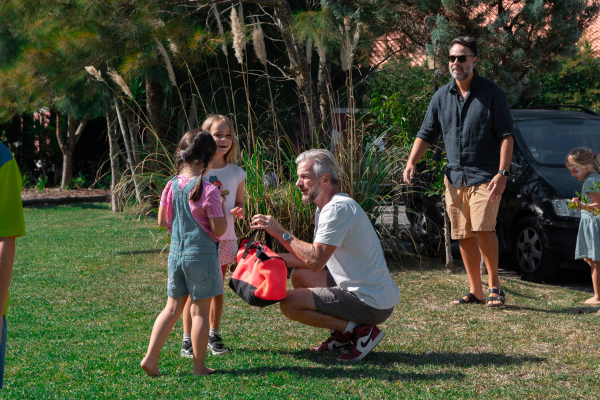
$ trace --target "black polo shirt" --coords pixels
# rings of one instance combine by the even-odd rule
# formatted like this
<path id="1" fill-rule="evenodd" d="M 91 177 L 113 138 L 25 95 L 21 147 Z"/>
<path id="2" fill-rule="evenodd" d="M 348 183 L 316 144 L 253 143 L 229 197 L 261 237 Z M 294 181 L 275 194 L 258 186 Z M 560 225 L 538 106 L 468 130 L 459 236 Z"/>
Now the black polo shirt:
<path id="1" fill-rule="evenodd" d="M 514 135 L 513 121 L 505 94 L 499 86 L 490 80 L 480 77 L 475 70 L 469 93 L 463 101 L 454 79 L 434 94 L 422 125 L 416 136 L 433 145 L 441 132 L 444 141 L 448 162 L 446 169 L 446 176 L 451 184 L 461 189 L 463 182 L 469 187 L 491 181 L 498 171 L 500 163 L 500 143 L 502 138 L 508 135 Z"/>

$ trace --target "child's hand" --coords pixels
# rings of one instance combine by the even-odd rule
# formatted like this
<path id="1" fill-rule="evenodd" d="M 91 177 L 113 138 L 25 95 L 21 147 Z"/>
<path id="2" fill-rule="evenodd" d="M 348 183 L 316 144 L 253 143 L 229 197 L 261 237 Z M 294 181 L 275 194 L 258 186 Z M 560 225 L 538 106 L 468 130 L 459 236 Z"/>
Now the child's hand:
<path id="1" fill-rule="evenodd" d="M 244 217 L 244 209 L 240 207 L 236 207 L 229 212 L 239 219 L 243 219 Z"/>
<path id="2" fill-rule="evenodd" d="M 577 209 L 580 209 L 582 204 L 581 203 L 578 197 L 575 197 L 571 200 L 574 205 L 575 205 Z"/>

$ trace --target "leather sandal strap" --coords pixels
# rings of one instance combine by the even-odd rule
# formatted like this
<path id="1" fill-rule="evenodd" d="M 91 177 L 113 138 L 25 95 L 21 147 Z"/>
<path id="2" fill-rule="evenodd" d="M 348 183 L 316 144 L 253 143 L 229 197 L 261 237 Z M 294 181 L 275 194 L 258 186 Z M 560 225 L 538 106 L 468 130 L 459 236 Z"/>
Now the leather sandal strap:
<path id="1" fill-rule="evenodd" d="M 492 293 L 497 294 L 501 296 L 505 296 L 505 294 L 501 289 L 491 288 L 489 289 L 489 293 Z"/>

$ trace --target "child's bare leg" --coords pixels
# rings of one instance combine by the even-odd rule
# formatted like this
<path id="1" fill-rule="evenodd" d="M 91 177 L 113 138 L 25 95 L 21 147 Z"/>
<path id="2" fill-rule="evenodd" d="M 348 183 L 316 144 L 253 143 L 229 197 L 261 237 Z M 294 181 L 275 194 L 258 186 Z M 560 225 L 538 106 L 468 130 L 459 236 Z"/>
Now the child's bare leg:
<path id="1" fill-rule="evenodd" d="M 194 375 L 206 375 L 214 372 L 215 371 L 205 366 L 205 359 L 207 348 L 209 333 L 209 318 L 211 299 L 209 298 L 198 300 L 192 300 L 192 304 L 190 309 L 192 320 L 192 327 L 191 334 L 193 350 L 193 371 Z"/>
<path id="2" fill-rule="evenodd" d="M 595 305 L 600 304 L 600 261 L 593 261 L 588 258 L 583 259 L 589 264 L 591 268 L 591 272 L 592 280 L 594 291 L 594 296 L 583 303 L 586 304 Z"/>
<path id="3" fill-rule="evenodd" d="M 210 324 L 210 328 L 219 329 L 220 327 L 220 323 L 222 318 L 224 303 L 224 295 L 222 294 L 212 298 L 210 309 L 210 318 L 209 316 Z M 223 278 L 223 282 L 224 282 L 227 269 L 227 265 L 222 265 L 221 268 Z"/>
<path id="4" fill-rule="evenodd" d="M 190 312 L 191 303 L 191 299 L 192 298 L 188 297 L 183 312 L 183 333 L 185 334 L 189 334 L 191 333 L 192 325 L 192 320 Z"/>
<path id="5" fill-rule="evenodd" d="M 156 319 L 152 332 L 147 353 L 140 365 L 149 376 L 160 376 L 160 371 L 158 367 L 158 361 L 161 350 L 174 325 L 180 316 L 183 310 L 187 296 L 177 298 L 168 297 L 166 306 Z"/>

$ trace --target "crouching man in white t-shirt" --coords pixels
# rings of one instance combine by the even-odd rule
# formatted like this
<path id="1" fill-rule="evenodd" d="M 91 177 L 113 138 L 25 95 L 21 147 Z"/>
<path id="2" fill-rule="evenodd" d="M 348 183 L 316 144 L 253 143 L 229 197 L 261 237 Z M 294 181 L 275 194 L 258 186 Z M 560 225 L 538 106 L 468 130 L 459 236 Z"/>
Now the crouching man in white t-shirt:
<path id="1" fill-rule="evenodd" d="M 362 359 L 380 342 L 384 334 L 376 325 L 386 321 L 399 301 L 399 290 L 390 275 L 379 240 L 366 214 L 359 204 L 344 193 L 339 193 L 338 184 L 339 166 L 331 152 L 324 150 L 308 150 L 296 158 L 298 180 L 296 185 L 302 193 L 302 201 L 307 204 L 314 202 L 318 208 L 315 217 L 315 231 L 313 244 L 299 240 L 288 232 L 272 216 L 256 215 L 252 218 L 252 229 L 264 229 L 272 236 L 279 239 L 289 253 L 281 254 L 288 266 L 294 268 L 290 279 L 294 289 L 289 291 L 286 299 L 280 303 L 281 310 L 286 317 L 307 325 L 329 329 L 332 335 L 319 346 L 313 347 L 315 351 L 344 350 L 337 360 L 348 361 Z M 327 265 L 328 271 L 323 269 Z"/>

